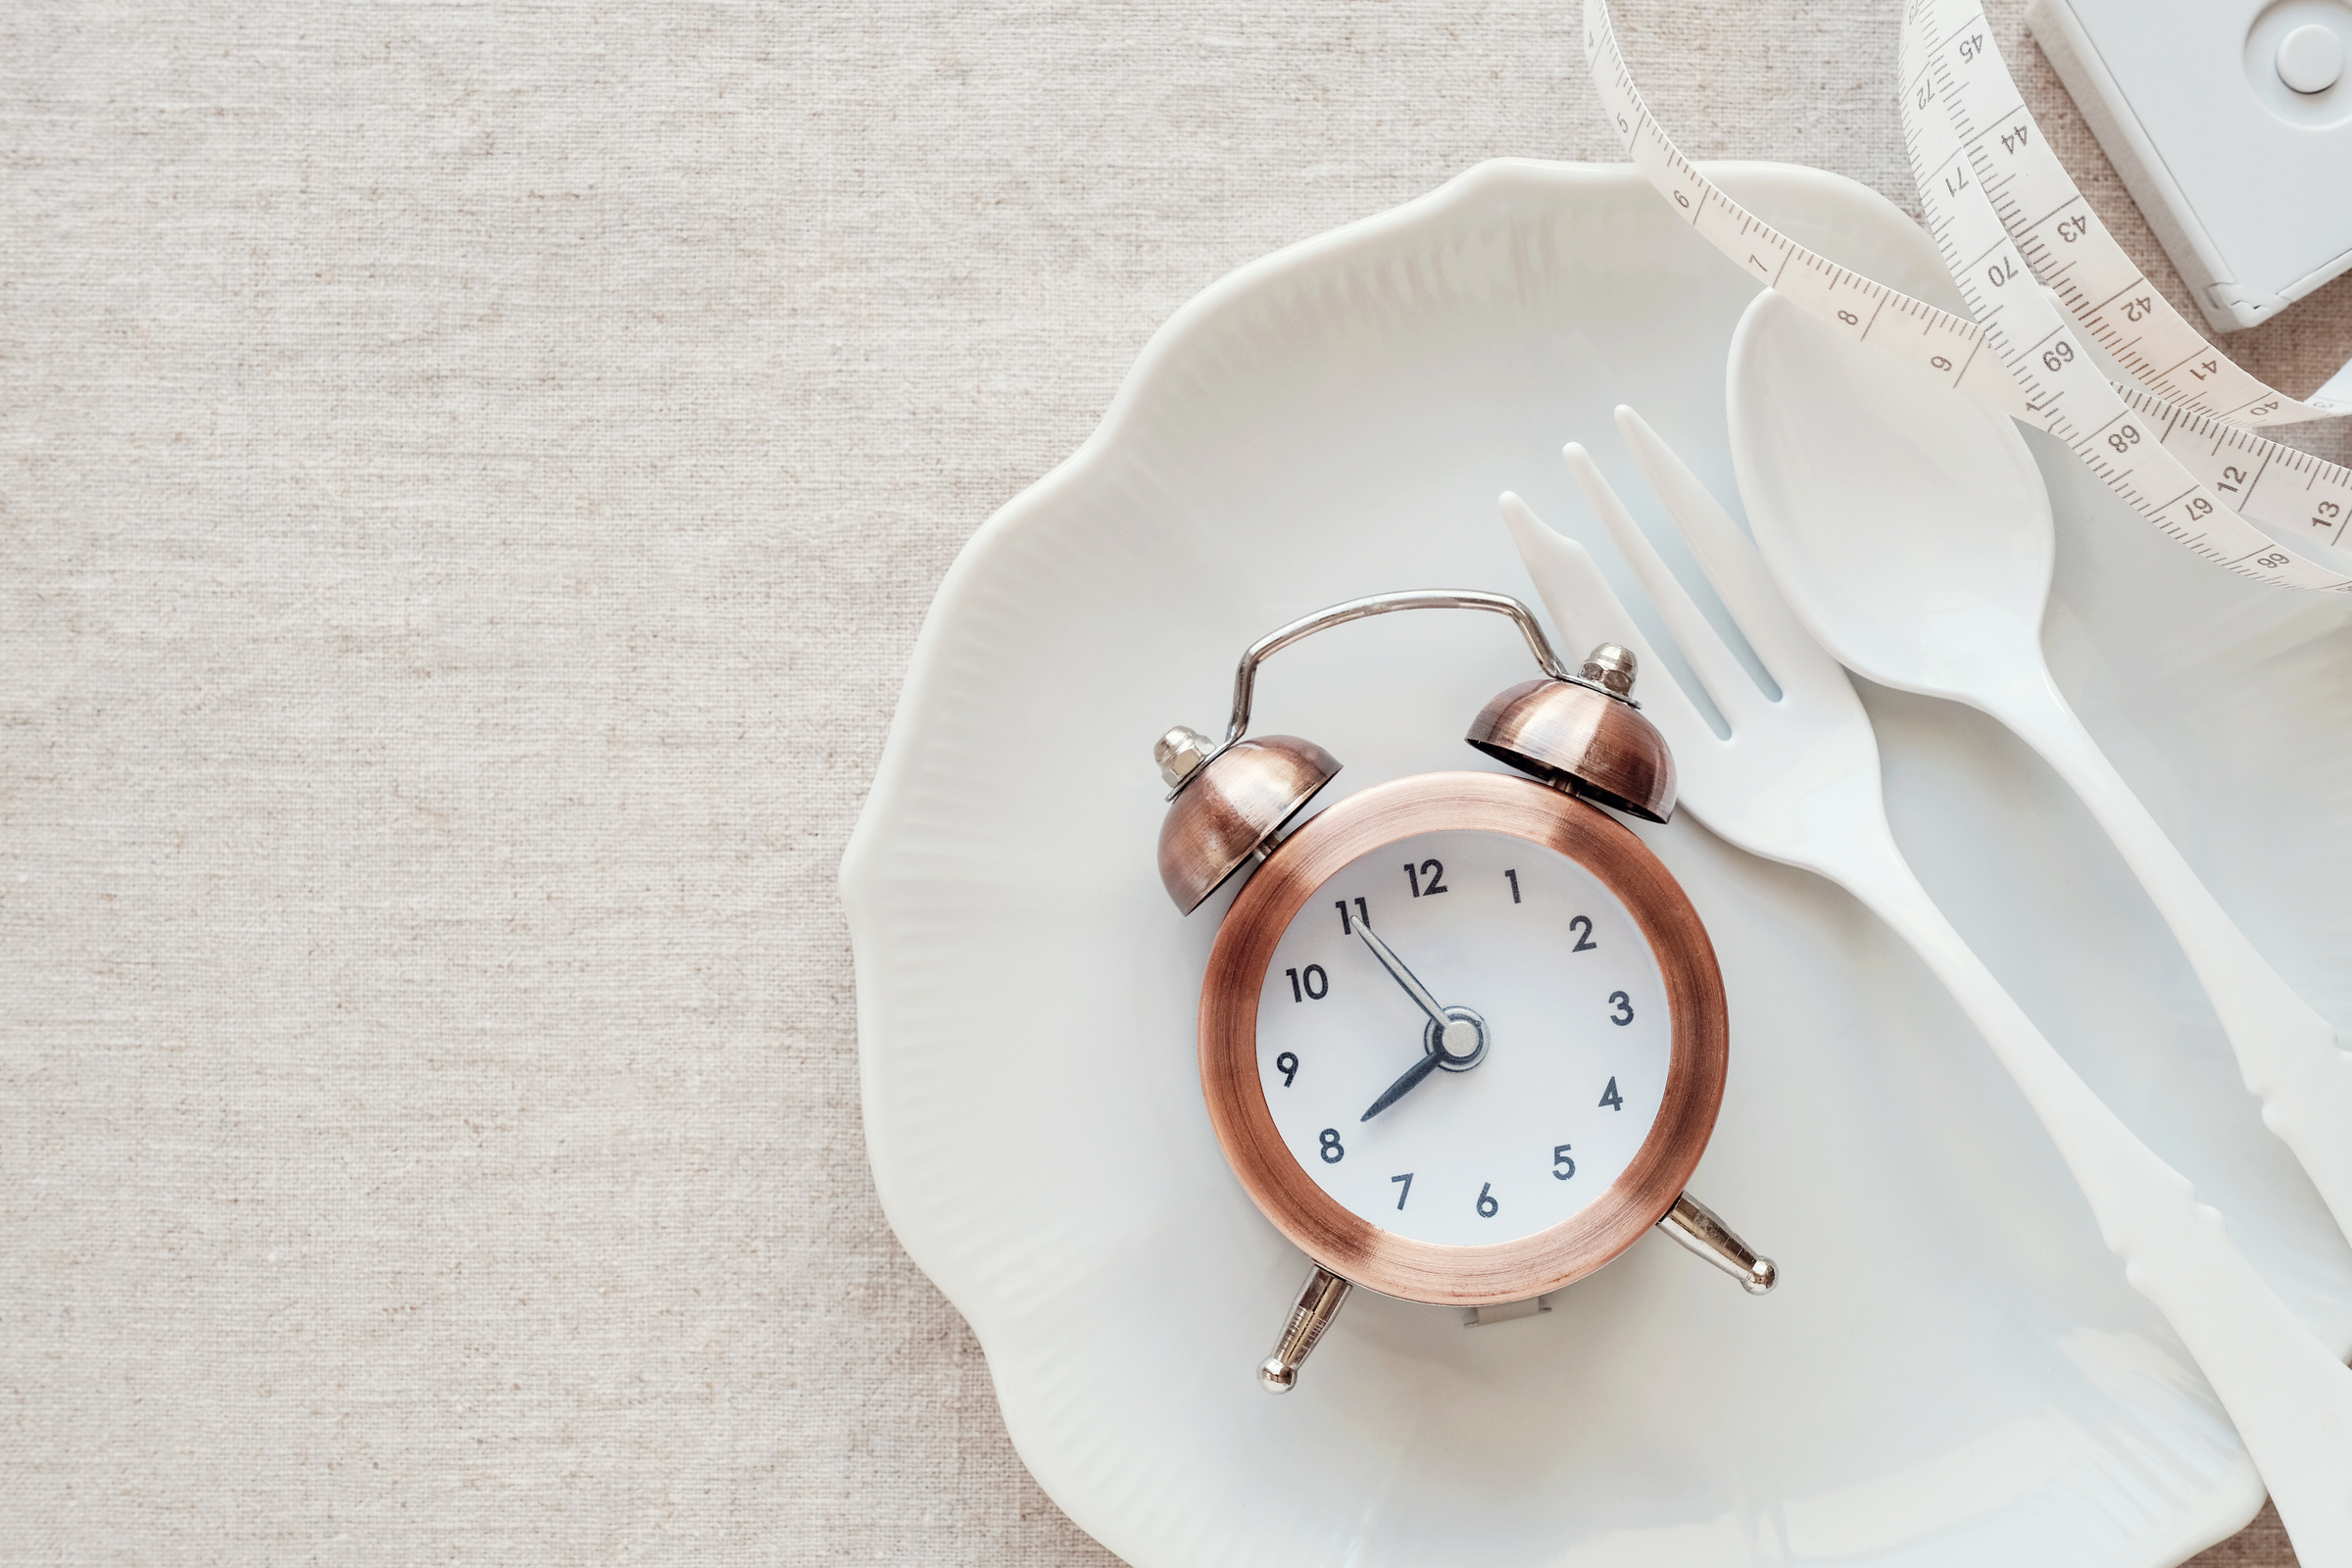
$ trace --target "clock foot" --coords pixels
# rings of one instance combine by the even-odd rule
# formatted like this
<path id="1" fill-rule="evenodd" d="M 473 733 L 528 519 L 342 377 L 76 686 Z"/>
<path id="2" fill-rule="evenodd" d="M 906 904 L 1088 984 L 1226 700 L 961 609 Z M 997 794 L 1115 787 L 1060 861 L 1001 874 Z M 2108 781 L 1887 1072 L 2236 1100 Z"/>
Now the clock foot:
<path id="1" fill-rule="evenodd" d="M 1464 1327 L 1488 1326 L 1551 1312 L 1548 1297 L 1539 1296 L 1512 1302 L 1485 1305 L 1463 1310 Z"/>
<path id="2" fill-rule="evenodd" d="M 1268 1393 L 1288 1393 L 1295 1385 L 1298 1371 L 1349 1294 L 1351 1284 L 1318 1265 L 1304 1283 L 1274 1351 L 1259 1365 L 1256 1375 Z"/>
<path id="3" fill-rule="evenodd" d="M 1711 1210 L 1685 1192 L 1657 1225 L 1687 1249 L 1738 1279 L 1748 1294 L 1760 1296 L 1771 1291 L 1777 1283 L 1778 1272 L 1773 1260 L 1758 1255 Z"/>

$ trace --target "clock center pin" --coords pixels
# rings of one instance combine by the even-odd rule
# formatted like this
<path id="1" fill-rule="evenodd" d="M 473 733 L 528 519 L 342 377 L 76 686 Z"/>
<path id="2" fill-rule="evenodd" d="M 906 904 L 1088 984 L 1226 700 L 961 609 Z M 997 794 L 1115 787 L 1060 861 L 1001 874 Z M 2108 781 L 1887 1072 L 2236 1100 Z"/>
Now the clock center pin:
<path id="1" fill-rule="evenodd" d="M 1489 1034 L 1485 1019 L 1471 1008 L 1448 1005 L 1445 1010 L 1446 1020 L 1442 1030 L 1433 1020 L 1427 1027 L 1427 1045 L 1442 1056 L 1440 1066 L 1445 1070 L 1462 1072 L 1478 1065 L 1486 1054 Z"/>

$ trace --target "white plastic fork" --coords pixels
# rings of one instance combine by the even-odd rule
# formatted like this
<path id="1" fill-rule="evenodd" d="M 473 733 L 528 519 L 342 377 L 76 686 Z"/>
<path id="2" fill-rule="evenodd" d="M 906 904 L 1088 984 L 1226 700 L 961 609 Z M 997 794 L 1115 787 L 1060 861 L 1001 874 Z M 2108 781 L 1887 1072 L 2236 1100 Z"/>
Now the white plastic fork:
<path id="1" fill-rule="evenodd" d="M 1631 409 L 1618 409 L 1618 427 L 1722 601 L 1782 692 L 1770 699 L 1709 624 L 1580 445 L 1564 449 L 1570 468 L 1731 729 L 1720 739 L 1661 663 L 1582 546 L 1546 528 L 1515 494 L 1501 497 L 1503 516 L 1555 624 L 1577 644 L 1608 639 L 1631 649 L 1647 671 L 1641 699 L 1675 752 L 1682 801 L 1719 836 L 1764 858 L 1809 869 L 1844 887 L 1912 946 L 1971 1017 L 2034 1108 L 2088 1201 L 2106 1244 L 2124 1262 L 2127 1280 L 2157 1305 L 2198 1363 L 2246 1444 L 2305 1568 L 2352 1568 L 2352 1373 L 2306 1330 L 2230 1241 L 2223 1218 L 2129 1130 L 2065 1062 L 1935 906 L 1897 850 L 1885 811 L 1874 730 L 1843 671 L 1794 617 L 1740 527 Z"/>

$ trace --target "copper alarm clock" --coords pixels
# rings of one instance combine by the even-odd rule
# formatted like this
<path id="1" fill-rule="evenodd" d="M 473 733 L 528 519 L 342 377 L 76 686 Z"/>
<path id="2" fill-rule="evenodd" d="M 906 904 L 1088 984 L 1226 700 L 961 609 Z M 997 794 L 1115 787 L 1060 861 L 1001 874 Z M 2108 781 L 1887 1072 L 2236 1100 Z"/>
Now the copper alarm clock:
<path id="1" fill-rule="evenodd" d="M 1205 1102 L 1221 1148 L 1251 1200 L 1314 1265 L 1259 1381 L 1285 1392 L 1353 1286 L 1461 1310 L 1476 1323 L 1537 1310 L 1544 1297 L 1604 1266 L 1656 1225 L 1761 1296 L 1777 1271 L 1683 1189 L 1710 1139 L 1725 1086 L 1730 1029 L 1715 951 L 1690 902 L 1660 860 L 1611 810 L 1663 823 L 1674 807 L 1674 766 L 1663 738 L 1633 700 L 1634 657 L 1605 643 L 1571 674 L 1518 600 L 1470 590 L 1385 594 L 1335 606 L 1267 634 L 1242 655 L 1225 740 L 1175 727 L 1154 749 L 1172 801 L 1159 836 L 1158 868 L 1169 896 L 1188 914 L 1235 875 L 1248 877 L 1221 922 L 1201 984 L 1198 1048 Z M 1269 656 L 1317 631 L 1366 616 L 1412 609 L 1482 610 L 1513 619 L 1543 673 L 1493 698 L 1469 726 L 1467 743 L 1526 776 L 1456 770 L 1398 778 L 1356 794 L 1288 829 L 1342 765 L 1315 743 L 1290 735 L 1248 736 L 1255 671 Z"/>

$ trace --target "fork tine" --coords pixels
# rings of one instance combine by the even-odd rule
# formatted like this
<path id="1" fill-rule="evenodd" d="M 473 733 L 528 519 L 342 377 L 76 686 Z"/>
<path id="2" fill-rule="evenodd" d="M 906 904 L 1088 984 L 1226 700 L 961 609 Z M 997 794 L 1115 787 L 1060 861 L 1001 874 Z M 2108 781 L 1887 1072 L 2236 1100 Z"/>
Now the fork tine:
<path id="1" fill-rule="evenodd" d="M 1620 405 L 1615 412 L 1620 434 L 1744 637 L 1785 692 L 1794 685 L 1839 673 L 1837 663 L 1796 618 L 1754 545 L 1706 487 L 1632 407 Z"/>
<path id="2" fill-rule="evenodd" d="M 1736 733 L 1743 721 L 1752 721 L 1767 699 L 1667 565 L 1581 444 L 1569 443 L 1562 451 L 1572 474 L 1646 590 L 1705 689 Z"/>
<path id="3" fill-rule="evenodd" d="M 1505 491 L 1498 502 L 1505 522 L 1552 620 L 1570 647 L 1586 648 L 1605 639 L 1632 650 L 1647 676 L 1639 693 L 1643 707 L 1674 748 L 1688 761 L 1701 745 L 1718 745 L 1716 735 L 1664 663 L 1660 662 L 1584 547 L 1547 527 L 1515 493 Z"/>

